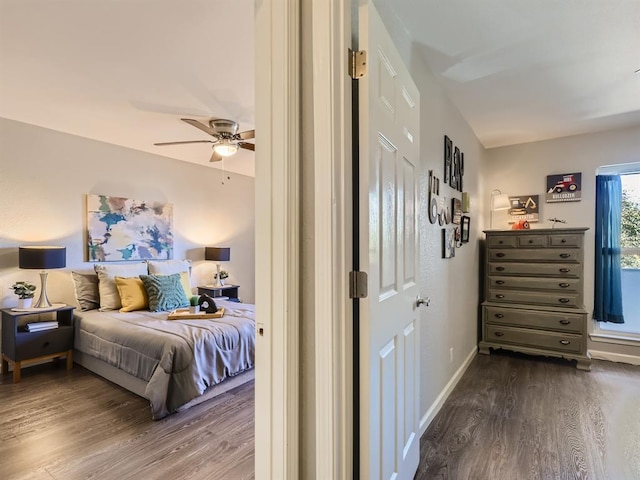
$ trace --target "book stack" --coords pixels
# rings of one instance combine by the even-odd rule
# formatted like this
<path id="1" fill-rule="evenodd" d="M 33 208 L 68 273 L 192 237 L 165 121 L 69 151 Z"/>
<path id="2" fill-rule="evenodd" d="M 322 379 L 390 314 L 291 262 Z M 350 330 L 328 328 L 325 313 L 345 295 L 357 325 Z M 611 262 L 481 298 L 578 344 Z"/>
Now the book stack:
<path id="1" fill-rule="evenodd" d="M 53 329 L 57 329 L 59 325 L 58 326 L 58 321 L 42 321 L 44 322 L 27 323 L 25 328 L 29 332 L 33 332 Z"/>

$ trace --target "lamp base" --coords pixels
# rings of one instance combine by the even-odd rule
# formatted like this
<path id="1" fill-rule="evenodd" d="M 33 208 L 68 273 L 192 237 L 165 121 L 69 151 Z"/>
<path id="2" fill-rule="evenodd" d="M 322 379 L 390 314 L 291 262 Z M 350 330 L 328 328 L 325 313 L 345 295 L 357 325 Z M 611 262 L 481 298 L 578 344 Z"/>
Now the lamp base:
<path id="1" fill-rule="evenodd" d="M 220 274 L 220 265 L 218 262 L 217 267 L 217 271 L 215 276 L 214 277 L 213 286 L 216 287 L 221 287 Z"/>
<path id="2" fill-rule="evenodd" d="M 41 291 L 40 296 L 33 308 L 51 308 L 52 306 L 48 298 L 46 290 L 46 286 L 47 282 L 48 272 L 44 271 L 40 271 L 41 285 Z"/>

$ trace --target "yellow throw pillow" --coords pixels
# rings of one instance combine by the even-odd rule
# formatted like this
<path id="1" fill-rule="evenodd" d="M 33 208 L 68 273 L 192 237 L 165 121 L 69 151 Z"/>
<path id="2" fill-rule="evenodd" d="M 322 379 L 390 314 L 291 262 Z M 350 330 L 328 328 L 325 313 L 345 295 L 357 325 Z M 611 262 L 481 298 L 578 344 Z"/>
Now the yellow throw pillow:
<path id="1" fill-rule="evenodd" d="M 182 286 L 185 291 L 185 296 L 186 294 L 187 299 L 190 299 L 193 295 L 190 282 L 189 272 L 185 271 L 181 272 L 180 273 L 180 281 Z"/>
<path id="2" fill-rule="evenodd" d="M 148 310 L 149 306 L 147 293 L 142 281 L 139 277 L 120 277 L 116 276 L 114 279 L 120 298 L 123 307 L 118 311 L 123 312 L 129 312 L 139 310 Z"/>

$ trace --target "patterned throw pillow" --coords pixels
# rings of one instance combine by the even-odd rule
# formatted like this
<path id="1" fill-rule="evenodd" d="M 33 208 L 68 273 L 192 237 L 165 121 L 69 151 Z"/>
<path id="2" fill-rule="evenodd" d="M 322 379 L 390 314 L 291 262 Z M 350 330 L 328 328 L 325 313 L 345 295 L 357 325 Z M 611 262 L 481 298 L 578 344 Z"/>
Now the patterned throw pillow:
<path id="1" fill-rule="evenodd" d="M 148 296 L 149 306 L 149 311 L 169 311 L 181 307 L 185 307 L 189 306 L 189 301 L 186 296 L 185 292 L 180 280 L 180 274 L 174 274 L 170 275 L 138 275 L 142 281 Z"/>

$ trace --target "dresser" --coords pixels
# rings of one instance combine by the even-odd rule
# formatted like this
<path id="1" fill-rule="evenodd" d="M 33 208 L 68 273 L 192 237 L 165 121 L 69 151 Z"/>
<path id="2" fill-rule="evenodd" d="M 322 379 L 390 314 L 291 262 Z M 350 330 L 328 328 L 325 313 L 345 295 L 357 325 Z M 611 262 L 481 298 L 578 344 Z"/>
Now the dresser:
<path id="1" fill-rule="evenodd" d="M 490 354 L 490 348 L 510 350 L 528 354 L 560 357 L 577 361 L 577 369 L 590 370 L 591 361 L 587 346 L 587 313 L 584 307 L 583 292 L 583 252 L 584 234 L 587 228 L 564 228 L 559 229 L 509 230 L 486 230 L 484 273 L 484 300 L 482 304 L 482 339 L 479 344 L 479 353 Z"/>

